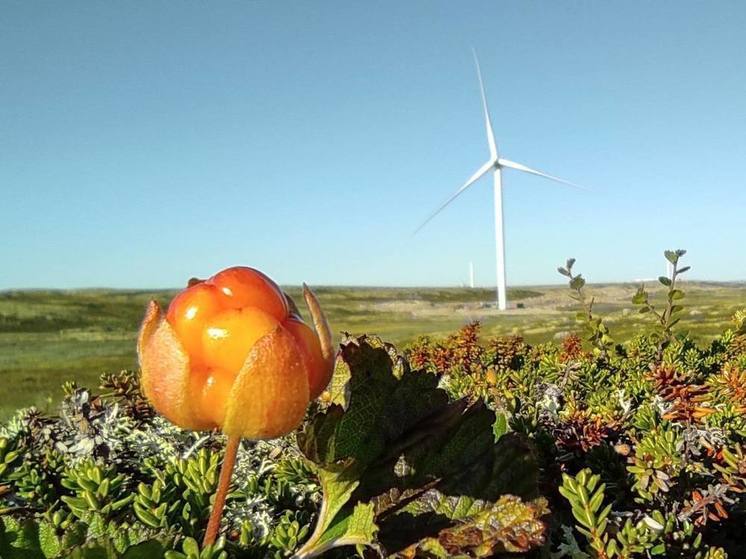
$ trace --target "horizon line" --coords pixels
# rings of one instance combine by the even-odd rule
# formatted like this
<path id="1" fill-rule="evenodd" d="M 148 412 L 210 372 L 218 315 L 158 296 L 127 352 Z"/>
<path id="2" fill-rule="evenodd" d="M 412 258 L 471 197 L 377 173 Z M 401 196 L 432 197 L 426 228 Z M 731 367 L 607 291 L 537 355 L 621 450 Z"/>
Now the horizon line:
<path id="1" fill-rule="evenodd" d="M 178 291 L 186 288 L 188 286 L 178 287 L 173 286 L 165 287 L 140 287 L 136 286 L 128 287 L 94 286 L 59 287 L 47 287 L 6 287 L 0 288 L 0 294 L 11 292 L 50 291 L 162 291 Z M 354 284 L 330 284 L 308 284 L 313 288 L 382 289 L 448 289 L 479 290 L 496 290 L 496 285 L 476 285 L 472 288 L 466 284 L 456 285 L 418 285 L 408 284 L 396 285 Z M 657 277 L 638 279 L 602 281 L 592 281 L 586 280 L 587 285 L 637 285 L 650 283 L 659 281 Z M 746 284 L 746 279 L 718 280 L 688 279 L 681 278 L 676 280 L 686 284 L 727 284 L 731 285 Z M 508 289 L 541 288 L 566 286 L 567 282 L 559 281 L 548 283 L 524 283 L 507 286 Z M 302 288 L 302 283 L 277 284 L 282 288 Z"/>

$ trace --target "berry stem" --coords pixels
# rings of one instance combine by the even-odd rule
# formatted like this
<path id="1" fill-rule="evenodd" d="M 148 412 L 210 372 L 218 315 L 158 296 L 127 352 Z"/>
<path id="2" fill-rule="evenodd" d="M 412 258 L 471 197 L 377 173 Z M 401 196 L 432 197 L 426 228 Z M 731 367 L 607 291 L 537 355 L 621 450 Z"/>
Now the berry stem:
<path id="1" fill-rule="evenodd" d="M 203 547 L 207 547 L 215 542 L 227 496 L 241 438 L 238 436 L 230 436 L 227 442 L 224 459 L 222 464 L 214 502 L 210 515 L 203 542 Z"/>

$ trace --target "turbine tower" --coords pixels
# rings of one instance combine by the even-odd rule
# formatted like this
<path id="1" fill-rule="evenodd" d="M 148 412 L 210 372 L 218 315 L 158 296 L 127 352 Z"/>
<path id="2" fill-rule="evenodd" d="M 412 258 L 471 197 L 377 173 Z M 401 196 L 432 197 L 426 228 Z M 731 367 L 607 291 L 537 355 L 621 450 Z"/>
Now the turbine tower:
<path id="1" fill-rule="evenodd" d="M 488 172 L 493 171 L 494 210 L 495 222 L 497 304 L 499 310 L 507 309 L 504 234 L 502 194 L 502 169 L 508 168 L 535 175 L 567 185 L 579 188 L 583 188 L 571 182 L 499 156 L 489 111 L 479 62 L 475 50 L 473 53 L 479 83 L 490 157 L 464 184 L 441 205 L 416 229 L 415 234 L 421 229 L 456 198 Z"/>

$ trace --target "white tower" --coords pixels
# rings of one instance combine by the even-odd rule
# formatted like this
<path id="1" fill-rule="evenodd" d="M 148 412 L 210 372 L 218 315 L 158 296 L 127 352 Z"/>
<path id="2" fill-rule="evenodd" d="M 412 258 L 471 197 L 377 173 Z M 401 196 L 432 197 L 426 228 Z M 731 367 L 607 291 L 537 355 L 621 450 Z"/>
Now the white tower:
<path id="1" fill-rule="evenodd" d="M 499 156 L 497 145 L 493 130 L 480 68 L 476 53 L 474 53 L 481 95 L 490 158 L 469 179 L 417 228 L 417 232 L 463 192 L 483 176 L 491 171 L 494 179 L 494 206 L 496 257 L 496 279 L 497 305 L 500 310 L 505 310 L 507 306 L 503 211 L 502 188 L 502 168 L 508 168 L 534 175 L 575 187 L 582 188 L 568 181 Z"/>

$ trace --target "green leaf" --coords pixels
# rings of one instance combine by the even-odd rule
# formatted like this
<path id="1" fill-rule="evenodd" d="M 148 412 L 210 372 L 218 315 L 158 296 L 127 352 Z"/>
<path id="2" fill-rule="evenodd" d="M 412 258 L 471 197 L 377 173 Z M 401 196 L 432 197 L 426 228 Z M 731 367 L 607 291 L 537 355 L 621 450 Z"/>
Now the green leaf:
<path id="1" fill-rule="evenodd" d="M 76 522 L 65 531 L 62 538 L 61 547 L 64 549 L 69 549 L 84 544 L 87 535 L 88 529 L 87 524 L 80 522 Z"/>
<path id="2" fill-rule="evenodd" d="M 598 511 L 599 508 L 603 501 L 604 498 L 603 485 L 602 488 L 595 492 L 593 496 L 590 500 L 589 505 L 590 510 L 594 512 Z"/>
<path id="3" fill-rule="evenodd" d="M 645 290 L 644 286 L 640 286 L 635 294 L 632 299 L 632 303 L 638 305 L 643 304 L 647 302 L 647 293 Z"/>
<path id="4" fill-rule="evenodd" d="M 121 557 L 121 559 L 161 559 L 164 555 L 164 548 L 162 544 L 156 540 L 149 540 L 127 548 L 127 549 Z"/>
<path id="5" fill-rule="evenodd" d="M 161 524 L 160 520 L 147 510 L 140 507 L 136 504 L 134 508 L 136 516 L 140 521 L 149 526 L 155 528 L 159 528 Z"/>
<path id="6" fill-rule="evenodd" d="M 110 545 L 92 543 L 81 547 L 77 548 L 70 553 L 65 559 L 118 559 L 116 552 Z"/>
<path id="7" fill-rule="evenodd" d="M 431 550 L 443 550 L 438 557 L 490 557 L 507 553 L 525 553 L 543 544 L 545 536 L 545 525 L 541 519 L 548 513 L 547 503 L 543 498 L 527 503 L 514 496 L 507 495 L 500 498 L 496 503 L 450 527 L 440 530 L 436 536 L 423 539 L 402 551 L 401 555 L 407 557 L 430 556 L 424 552 Z"/>
<path id="8" fill-rule="evenodd" d="M 682 274 L 690 270 L 691 268 L 691 266 L 687 266 L 677 270 L 678 275 L 679 274 Z"/>
<path id="9" fill-rule="evenodd" d="M 437 388 L 438 376 L 426 372 L 412 371 L 392 347 L 375 338 L 349 339 L 343 346 L 332 381 L 334 405 L 316 416 L 297 439 L 305 455 L 315 463 L 324 465 L 353 460 L 363 467 L 391 449 L 391 443 L 403 435 L 417 423 L 434 413 L 445 411 L 448 406 L 448 397 L 445 391 Z"/>
<path id="10" fill-rule="evenodd" d="M 665 286 L 669 286 L 672 284 L 671 279 L 665 276 L 659 276 L 658 280 L 661 284 Z"/>
<path id="11" fill-rule="evenodd" d="M 509 429 L 508 422 L 508 418 L 506 414 L 502 413 L 496 413 L 496 418 L 493 424 L 493 434 L 495 442 L 499 441 L 500 438 L 507 433 Z"/>
<path id="12" fill-rule="evenodd" d="M 372 545 L 375 525 L 379 528 L 377 542 L 390 551 L 400 550 L 424 537 L 423 528 L 448 528 L 455 521 L 449 516 L 451 497 L 457 500 L 456 510 L 474 506 L 476 500 L 491 502 L 507 492 L 534 496 L 537 492 L 538 469 L 533 449 L 517 434 L 506 433 L 507 419 L 500 420 L 481 402 L 470 404 L 466 400 L 450 401 L 446 392 L 439 387 L 440 376 L 424 371 L 412 371 L 406 361 L 392 347 L 375 338 L 346 338 L 342 344 L 332 384 L 332 403 L 312 417 L 298 437 L 299 446 L 316 471 L 323 489 L 323 502 L 314 532 L 298 553 L 298 557 L 313 557 L 321 549 L 354 544 L 340 532 L 355 528 L 354 545 Z M 374 518 L 365 517 L 364 530 L 346 522 L 371 509 Z M 499 441 L 495 443 L 495 435 L 502 433 Z M 360 534 L 371 536 L 366 542 Z"/>
<path id="13" fill-rule="evenodd" d="M 678 262 L 679 256 L 676 251 L 666 250 L 664 253 L 665 258 L 672 264 L 674 264 L 674 265 Z"/>
<path id="14" fill-rule="evenodd" d="M 597 521 L 602 522 L 606 520 L 612 509 L 612 503 L 609 503 L 597 516 Z"/>
<path id="15" fill-rule="evenodd" d="M 199 556 L 200 550 L 198 544 L 194 538 L 186 538 L 182 544 L 182 548 L 184 552 L 188 555 L 192 555 Z"/>
<path id="16" fill-rule="evenodd" d="M 586 282 L 582 275 L 578 275 L 573 278 L 570 282 L 570 288 L 576 290 L 578 290 L 585 286 Z"/>
<path id="17" fill-rule="evenodd" d="M 571 504 L 575 502 L 577 495 L 566 487 L 561 485 L 558 489 L 560 494 L 568 500 Z"/>
<path id="18" fill-rule="evenodd" d="M 374 540 L 378 528 L 375 523 L 374 506 L 369 503 L 358 503 L 349 514 L 338 515 L 334 521 L 315 543 L 315 552 L 319 554 L 333 548 L 351 545 L 370 545 Z"/>
<path id="19" fill-rule="evenodd" d="M 20 521 L 11 516 L 2 516 L 0 519 L 0 557 L 3 559 L 46 559 L 39 542 L 39 526 L 32 520 L 24 520 Z"/>
<path id="20" fill-rule="evenodd" d="M 55 528 L 48 522 L 41 522 L 39 525 L 39 542 L 41 551 L 47 559 L 51 559 L 58 556 L 62 548 L 60 539 L 56 533 Z"/>

